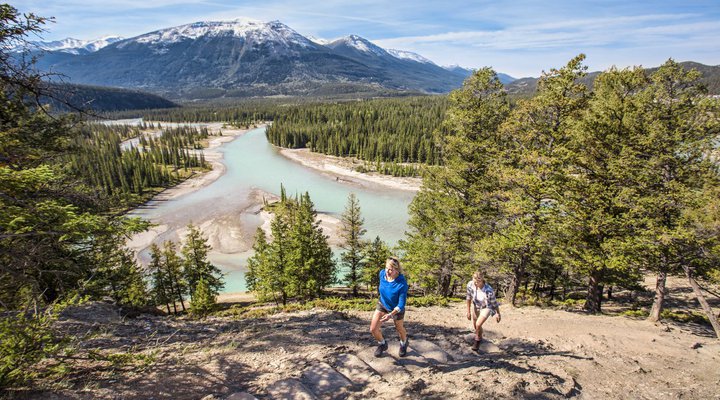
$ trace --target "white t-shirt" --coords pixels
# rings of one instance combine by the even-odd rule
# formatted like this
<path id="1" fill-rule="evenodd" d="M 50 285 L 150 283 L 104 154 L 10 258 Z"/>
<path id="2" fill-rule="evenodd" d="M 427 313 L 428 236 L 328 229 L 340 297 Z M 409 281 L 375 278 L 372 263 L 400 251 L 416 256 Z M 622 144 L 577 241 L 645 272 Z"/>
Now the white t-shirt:
<path id="1" fill-rule="evenodd" d="M 488 303 L 487 294 L 481 288 L 477 288 L 473 280 L 470 280 L 467 285 L 467 299 L 472 299 L 473 303 L 477 309 L 488 308 Z"/>

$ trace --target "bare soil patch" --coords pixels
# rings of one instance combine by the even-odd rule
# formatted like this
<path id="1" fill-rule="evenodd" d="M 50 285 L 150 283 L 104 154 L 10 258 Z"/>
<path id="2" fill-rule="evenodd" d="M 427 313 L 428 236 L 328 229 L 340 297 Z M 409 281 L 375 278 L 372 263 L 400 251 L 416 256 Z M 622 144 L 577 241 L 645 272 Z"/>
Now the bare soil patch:
<path id="1" fill-rule="evenodd" d="M 396 334 L 389 324 L 383 328 L 391 347 L 383 359 L 372 359 L 373 341 L 368 331 L 371 312 L 314 310 L 277 314 L 263 318 L 238 320 L 228 317 L 213 317 L 202 320 L 144 315 L 137 318 L 121 318 L 113 307 L 95 306 L 84 312 L 70 312 L 62 323 L 65 330 L 81 335 L 90 332 L 92 336 L 82 342 L 79 354 L 126 354 L 113 365 L 103 361 L 84 360 L 72 363 L 73 370 L 60 381 L 42 383 L 53 390 L 29 390 L 10 393 L 13 398 L 54 399 L 190 399 L 207 398 L 226 399 L 243 392 L 258 398 L 277 398 L 279 392 L 298 399 L 297 386 L 312 388 L 324 373 L 331 382 L 353 382 L 331 392 L 315 391 L 317 398 L 394 398 L 408 396 L 417 398 L 462 399 L 477 397 L 555 399 L 571 397 L 590 399 L 624 398 L 643 399 L 711 399 L 720 397 L 720 343 L 707 325 L 669 322 L 654 324 L 641 319 L 533 307 L 503 308 L 502 322 L 488 321 L 480 354 L 473 352 L 467 339 L 471 331 L 463 301 L 444 307 L 409 308 L 405 320 L 411 339 L 408 357 L 399 359 Z M 245 306 L 252 299 L 244 294 L 226 298 Z M 677 281 L 670 295 L 684 293 Z"/>

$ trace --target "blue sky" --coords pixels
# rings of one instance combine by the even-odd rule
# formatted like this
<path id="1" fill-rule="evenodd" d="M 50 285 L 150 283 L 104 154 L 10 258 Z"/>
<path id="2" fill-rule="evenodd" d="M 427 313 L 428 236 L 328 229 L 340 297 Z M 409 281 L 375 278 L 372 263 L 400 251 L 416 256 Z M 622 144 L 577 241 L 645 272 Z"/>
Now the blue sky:
<path id="1" fill-rule="evenodd" d="M 131 37 L 155 30 L 198 21 L 227 20 L 244 17 L 266 21 L 279 20 L 302 34 L 329 39 L 356 33 L 383 47 L 414 51 L 442 65 L 456 64 L 473 68 L 487 66 L 516 77 L 539 76 L 542 71 L 561 66 L 578 53 L 586 53 L 589 70 L 602 70 L 614 65 L 621 67 L 637 65 L 656 66 L 671 57 L 679 61 L 695 61 L 710 65 L 720 65 L 720 0 L 645 1 L 641 0 L 575 1 L 534 0 L 496 1 L 477 0 L 471 1 L 436 0 L 396 1 L 361 0 L 350 1 L 320 0 L 303 1 L 295 0 L 232 1 L 218 0 L 197 1 L 189 0 L 25 0 L 11 3 L 21 11 L 54 18 L 43 35 L 44 41 L 67 38 L 93 39 L 109 35 Z"/>

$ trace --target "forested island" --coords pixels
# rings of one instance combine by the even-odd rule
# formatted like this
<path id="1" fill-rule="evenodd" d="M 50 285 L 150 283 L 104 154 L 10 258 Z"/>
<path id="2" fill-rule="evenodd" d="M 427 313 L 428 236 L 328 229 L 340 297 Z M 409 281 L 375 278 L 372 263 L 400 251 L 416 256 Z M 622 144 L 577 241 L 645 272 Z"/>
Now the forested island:
<path id="1" fill-rule="evenodd" d="M 71 398 L 192 398 L 241 395 L 269 398 L 305 395 L 323 398 L 466 397 L 480 391 L 496 398 L 564 398 L 588 393 L 618 397 L 684 396 L 701 399 L 715 394 L 720 332 L 717 313 L 720 278 L 720 189 L 717 142 L 720 134 L 720 100 L 708 95 L 700 74 L 670 60 L 655 70 L 612 68 L 595 77 L 592 87 L 585 83 L 584 54 L 542 75 L 532 98 L 510 97 L 492 68 L 479 69 L 451 94 L 348 101 L 256 99 L 230 106 L 209 104 L 106 114 L 109 119 L 143 117 L 142 126 L 111 124 L 84 113 L 55 114 L 39 100 L 47 95 L 39 74 L 5 50 L 41 30 L 46 20 L 0 4 L 0 97 L 0 389 L 10 398 L 41 398 L 53 395 Z M 150 222 L 125 215 L 162 191 L 211 169 L 202 151 L 214 133 L 190 126 L 161 126 L 162 122 L 201 122 L 244 128 L 268 122 L 267 140 L 274 145 L 361 160 L 362 172 L 422 177 L 422 186 L 409 207 L 410 222 L 405 237 L 394 249 L 379 237 L 367 238 L 358 198 L 351 194 L 340 220 L 341 257 L 335 260 L 309 193 L 287 194 L 281 186 L 279 199 L 264 203 L 270 225 L 257 231 L 246 277 L 250 294 L 218 303 L 225 282 L 218 268 L 206 259 L 210 247 L 200 228 L 189 223 L 183 240 L 152 247 L 150 265 L 142 266 L 125 244 L 130 236 L 148 230 Z M 371 358 L 367 322 L 376 302 L 379 270 L 390 255 L 399 255 L 411 289 L 408 327 L 416 345 L 409 359 Z M 501 297 L 504 322 L 492 326 L 479 356 L 468 349 L 464 316 L 465 284 L 479 268 Z M 634 348 L 664 348 L 666 360 L 642 356 Z M 687 374 L 679 374 L 673 363 L 688 365 Z"/>

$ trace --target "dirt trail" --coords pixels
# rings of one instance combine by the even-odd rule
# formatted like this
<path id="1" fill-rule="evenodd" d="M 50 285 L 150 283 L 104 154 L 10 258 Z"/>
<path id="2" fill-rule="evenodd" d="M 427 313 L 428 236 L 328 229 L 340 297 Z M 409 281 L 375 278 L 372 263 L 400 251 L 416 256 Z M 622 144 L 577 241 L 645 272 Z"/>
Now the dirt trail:
<path id="1" fill-rule="evenodd" d="M 470 329 L 463 302 L 446 307 L 409 308 L 406 316 L 410 339 L 409 357 L 398 358 L 398 341 L 390 324 L 383 328 L 391 346 L 384 358 L 373 357 L 373 343 L 367 328 L 371 312 L 314 310 L 279 314 L 264 318 L 240 320 L 216 317 L 201 321 L 145 316 L 134 319 L 119 319 L 112 309 L 91 312 L 95 315 L 110 315 L 100 320 L 65 319 L 66 329 L 81 331 L 97 329 L 97 334 L 82 347 L 153 356 L 154 361 L 142 370 L 139 366 L 108 368 L 89 362 L 66 379 L 66 390 L 21 393 L 18 398 L 231 399 L 295 398 L 348 399 L 412 397 L 416 398 L 463 399 L 475 397 L 556 399 L 576 396 L 586 399 L 628 398 L 639 399 L 720 399 L 720 342 L 712 338 L 710 329 L 696 325 L 657 325 L 624 317 L 592 316 L 578 313 L 529 307 L 503 310 L 503 322 L 489 321 L 479 355 L 470 349 Z"/>

